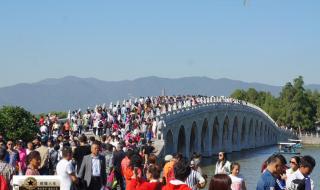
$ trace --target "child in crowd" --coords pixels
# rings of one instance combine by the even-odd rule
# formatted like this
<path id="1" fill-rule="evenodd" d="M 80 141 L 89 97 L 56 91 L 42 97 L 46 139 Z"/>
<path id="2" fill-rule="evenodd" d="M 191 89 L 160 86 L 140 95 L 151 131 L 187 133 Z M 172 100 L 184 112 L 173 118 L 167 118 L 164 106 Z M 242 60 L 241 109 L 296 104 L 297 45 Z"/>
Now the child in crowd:
<path id="1" fill-rule="evenodd" d="M 239 175 L 240 171 L 240 164 L 238 163 L 232 163 L 231 166 L 231 174 L 228 176 L 230 177 L 232 181 L 231 188 L 233 190 L 246 190 L 246 187 L 244 179 Z"/>

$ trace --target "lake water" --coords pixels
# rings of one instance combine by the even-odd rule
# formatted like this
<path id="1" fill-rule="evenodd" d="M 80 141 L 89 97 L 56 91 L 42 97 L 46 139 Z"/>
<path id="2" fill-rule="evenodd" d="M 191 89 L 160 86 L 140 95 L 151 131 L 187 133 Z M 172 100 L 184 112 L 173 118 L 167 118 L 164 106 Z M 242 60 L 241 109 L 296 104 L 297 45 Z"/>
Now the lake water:
<path id="1" fill-rule="evenodd" d="M 228 156 L 228 160 L 233 161 L 240 163 L 241 167 L 240 174 L 245 178 L 246 184 L 248 190 L 255 190 L 257 182 L 261 175 L 260 171 L 263 161 L 267 159 L 271 155 L 278 150 L 276 145 L 271 147 L 262 148 L 258 149 L 248 150 L 233 153 L 226 155 Z M 305 146 L 301 151 L 301 155 L 310 155 L 314 157 L 316 161 L 316 166 L 311 176 L 315 184 L 316 190 L 320 185 L 320 146 Z M 215 165 L 217 157 L 213 157 L 211 158 L 202 158 L 202 167 L 203 173 L 208 175 L 208 184 L 210 179 L 214 175 Z M 287 159 L 288 164 L 292 155 L 284 155 Z"/>

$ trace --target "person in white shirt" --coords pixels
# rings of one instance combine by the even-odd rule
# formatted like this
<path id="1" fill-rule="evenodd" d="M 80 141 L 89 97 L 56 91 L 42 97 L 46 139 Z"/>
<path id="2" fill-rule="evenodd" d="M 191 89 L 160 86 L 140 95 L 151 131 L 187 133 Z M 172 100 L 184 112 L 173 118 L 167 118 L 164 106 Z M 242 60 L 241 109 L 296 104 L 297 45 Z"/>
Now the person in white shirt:
<path id="1" fill-rule="evenodd" d="M 314 184 L 312 179 L 311 181 L 310 174 L 312 173 L 314 166 L 315 168 L 316 163 L 313 157 L 312 157 L 308 155 L 307 156 L 303 156 L 300 160 L 300 166 L 298 170 L 291 175 L 289 175 L 286 182 L 286 186 L 288 190 L 294 190 L 301 189 L 301 188 L 305 190 L 314 190 Z"/>
<path id="2" fill-rule="evenodd" d="M 298 156 L 293 156 L 292 158 L 291 156 L 290 163 L 290 168 L 286 170 L 286 176 L 287 176 L 291 175 L 299 169 L 300 163 L 300 157 Z"/>
<path id="3" fill-rule="evenodd" d="M 56 172 L 59 177 L 60 175 L 61 181 L 60 190 L 70 190 L 72 183 L 74 183 L 76 184 L 78 180 L 77 179 L 74 168 L 71 162 L 72 156 L 72 149 L 69 147 L 64 147 L 62 151 L 62 153 L 63 159 L 59 161 L 58 165 L 57 163 Z"/>
<path id="4" fill-rule="evenodd" d="M 224 152 L 219 152 L 218 157 L 219 155 L 218 160 L 216 164 L 215 173 L 216 174 L 225 174 L 229 175 L 230 173 L 230 169 L 231 163 L 227 160 L 226 153 Z"/>
<path id="5" fill-rule="evenodd" d="M 40 127 L 40 131 L 43 135 L 44 133 L 47 134 L 48 132 L 48 127 L 45 125 L 43 125 Z"/>
<path id="6" fill-rule="evenodd" d="M 34 146 L 32 142 L 28 142 L 27 145 L 26 154 L 29 155 L 31 151 L 32 152 L 34 150 Z"/>
<path id="7" fill-rule="evenodd" d="M 240 164 L 238 163 L 232 163 L 231 166 L 231 174 L 228 176 L 230 177 L 232 181 L 231 188 L 233 190 L 246 190 L 246 187 L 244 179 L 239 175 L 240 171 Z"/>

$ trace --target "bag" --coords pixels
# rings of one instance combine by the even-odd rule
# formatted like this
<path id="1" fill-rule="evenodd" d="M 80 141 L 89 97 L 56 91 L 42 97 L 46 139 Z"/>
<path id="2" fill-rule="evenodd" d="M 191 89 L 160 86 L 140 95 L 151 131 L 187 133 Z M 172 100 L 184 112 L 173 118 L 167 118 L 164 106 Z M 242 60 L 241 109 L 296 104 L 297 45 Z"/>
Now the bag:
<path id="1" fill-rule="evenodd" d="M 78 183 L 76 183 L 72 182 L 70 189 L 71 190 L 86 190 L 87 189 L 86 186 L 85 182 L 81 179 L 78 178 Z"/>
<path id="2" fill-rule="evenodd" d="M 7 182 L 4 176 L 0 174 L 0 190 L 9 190 Z"/>
<path id="3" fill-rule="evenodd" d="M 3 169 L 0 173 L 0 190 L 9 190 L 9 185 L 6 179 L 3 175 L 3 172 L 7 166 L 6 164 Z"/>
<path id="4" fill-rule="evenodd" d="M 115 189 L 114 188 L 116 187 L 117 183 L 117 181 L 115 177 L 114 171 L 112 170 L 108 176 L 107 175 L 105 190 Z"/>
<path id="5" fill-rule="evenodd" d="M 287 187 L 288 190 L 305 190 L 305 179 L 296 179 L 294 180 L 293 180 L 290 187 Z"/>

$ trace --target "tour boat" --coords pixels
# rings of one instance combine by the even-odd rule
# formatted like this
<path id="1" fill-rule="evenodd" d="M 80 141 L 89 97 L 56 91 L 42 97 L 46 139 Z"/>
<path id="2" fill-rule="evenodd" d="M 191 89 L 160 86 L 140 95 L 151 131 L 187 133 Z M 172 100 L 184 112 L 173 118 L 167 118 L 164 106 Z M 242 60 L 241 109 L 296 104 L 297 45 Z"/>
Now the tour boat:
<path id="1" fill-rule="evenodd" d="M 296 146 L 295 147 L 296 143 L 290 142 L 285 142 L 287 143 L 281 142 L 283 143 L 278 143 L 278 145 L 279 149 L 277 153 L 286 154 L 292 154 L 296 155 L 301 153 L 299 151 L 298 153 Z"/>
<path id="2" fill-rule="evenodd" d="M 298 148 L 303 148 L 302 144 L 302 140 L 298 139 L 288 139 L 289 142 L 295 143 L 295 148 L 300 149 Z"/>

